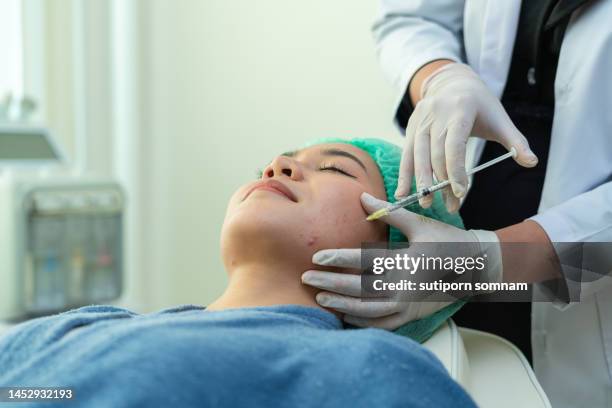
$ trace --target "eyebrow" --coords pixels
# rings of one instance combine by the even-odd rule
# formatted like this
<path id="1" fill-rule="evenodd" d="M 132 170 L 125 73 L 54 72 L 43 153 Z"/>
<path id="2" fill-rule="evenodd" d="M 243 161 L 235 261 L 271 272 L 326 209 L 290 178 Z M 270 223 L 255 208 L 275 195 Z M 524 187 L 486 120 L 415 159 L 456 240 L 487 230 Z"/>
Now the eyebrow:
<path id="1" fill-rule="evenodd" d="M 367 170 L 364 164 L 359 158 L 352 154 L 346 151 L 338 149 L 330 148 L 332 149 L 327 149 L 322 151 L 322 154 L 326 156 L 340 156 L 348 158 L 356 162 L 366 173 L 367 175 Z"/>

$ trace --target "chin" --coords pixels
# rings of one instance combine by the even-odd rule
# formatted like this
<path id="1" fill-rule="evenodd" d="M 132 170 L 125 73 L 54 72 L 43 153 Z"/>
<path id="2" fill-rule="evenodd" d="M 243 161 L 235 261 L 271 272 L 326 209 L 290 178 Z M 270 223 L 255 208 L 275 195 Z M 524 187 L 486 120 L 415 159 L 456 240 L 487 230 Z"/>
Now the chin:
<path id="1" fill-rule="evenodd" d="M 307 256 L 305 251 L 308 247 L 308 226 L 295 213 L 288 217 L 284 214 L 278 214 L 257 212 L 241 209 L 227 216 L 224 222 L 221 233 L 221 246 L 223 259 L 235 259 L 239 256 L 245 256 L 249 258 L 267 256 L 282 256 L 287 253 L 298 258 Z"/>

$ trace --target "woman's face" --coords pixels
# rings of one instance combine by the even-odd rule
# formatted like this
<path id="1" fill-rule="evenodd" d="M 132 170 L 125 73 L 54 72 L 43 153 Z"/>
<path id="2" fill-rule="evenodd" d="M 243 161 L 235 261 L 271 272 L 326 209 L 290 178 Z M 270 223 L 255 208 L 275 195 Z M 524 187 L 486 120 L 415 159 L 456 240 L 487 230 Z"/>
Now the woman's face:
<path id="1" fill-rule="evenodd" d="M 387 228 L 383 223 L 365 221 L 367 214 L 361 205 L 360 196 L 365 191 L 381 199 L 386 199 L 382 177 L 375 163 L 366 152 L 349 144 L 336 143 L 318 145 L 295 152 L 278 156 L 264 169 L 261 178 L 238 189 L 230 199 L 222 232 L 222 250 L 225 254 L 237 240 L 241 243 L 242 249 L 248 251 L 248 246 L 271 245 L 271 249 L 279 251 L 291 251 L 297 258 L 304 254 L 309 260 L 313 253 L 321 249 L 332 248 L 358 248 L 364 241 L 386 241 Z"/>

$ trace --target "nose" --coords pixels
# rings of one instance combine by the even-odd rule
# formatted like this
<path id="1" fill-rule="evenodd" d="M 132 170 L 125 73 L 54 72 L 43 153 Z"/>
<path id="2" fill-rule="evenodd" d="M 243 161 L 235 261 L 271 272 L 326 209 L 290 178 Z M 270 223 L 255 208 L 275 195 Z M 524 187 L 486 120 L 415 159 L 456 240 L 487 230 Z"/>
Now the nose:
<path id="1" fill-rule="evenodd" d="M 291 158 L 286 156 L 277 156 L 264 170 L 262 176 L 263 179 L 286 176 L 295 181 L 303 180 L 303 173 L 301 168 L 298 162 Z"/>

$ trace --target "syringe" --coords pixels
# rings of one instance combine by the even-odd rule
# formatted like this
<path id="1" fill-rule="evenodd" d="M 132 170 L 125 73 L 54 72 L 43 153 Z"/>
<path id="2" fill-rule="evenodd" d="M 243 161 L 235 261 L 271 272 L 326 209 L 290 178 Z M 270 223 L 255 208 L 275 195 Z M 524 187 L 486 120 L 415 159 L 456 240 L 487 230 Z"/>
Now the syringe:
<path id="1" fill-rule="evenodd" d="M 450 184 L 450 180 L 445 180 L 432 186 L 424 188 L 413 194 L 401 199 L 387 207 L 376 211 L 365 218 L 369 221 L 375 220 L 387 215 L 391 212 L 417 202 L 422 198 L 446 187 Z M 511 157 L 516 157 L 516 150 L 513 146 L 509 152 L 505 154 L 480 165 L 473 168 L 467 171 L 467 176 L 471 175 Z"/>

